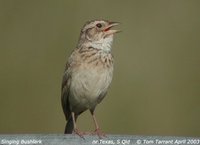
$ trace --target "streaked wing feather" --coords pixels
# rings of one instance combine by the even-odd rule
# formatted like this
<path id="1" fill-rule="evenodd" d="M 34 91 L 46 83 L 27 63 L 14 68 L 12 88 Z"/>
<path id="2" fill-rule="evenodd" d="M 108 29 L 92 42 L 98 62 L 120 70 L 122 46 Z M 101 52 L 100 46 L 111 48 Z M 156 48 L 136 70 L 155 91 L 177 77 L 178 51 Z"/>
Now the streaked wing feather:
<path id="1" fill-rule="evenodd" d="M 69 118 L 71 114 L 70 106 L 69 101 L 69 94 L 70 80 L 71 82 L 70 76 L 68 72 L 68 66 L 69 68 L 68 64 L 67 64 L 63 77 L 62 84 L 61 97 L 61 101 L 64 114 L 65 114 L 66 120 L 69 119 Z"/>

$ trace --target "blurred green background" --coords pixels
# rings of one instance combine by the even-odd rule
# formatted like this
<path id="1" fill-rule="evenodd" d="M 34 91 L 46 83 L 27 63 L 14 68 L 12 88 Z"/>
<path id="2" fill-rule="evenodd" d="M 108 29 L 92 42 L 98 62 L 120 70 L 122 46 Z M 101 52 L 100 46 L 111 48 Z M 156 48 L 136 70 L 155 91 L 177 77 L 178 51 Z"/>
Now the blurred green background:
<path id="1" fill-rule="evenodd" d="M 65 124 L 65 119 L 62 110 L 60 100 L 61 81 L 65 63 L 71 52 L 76 46 L 81 28 L 86 21 L 93 19 L 105 19 L 122 22 L 120 28 L 123 32 L 116 35 L 113 47 L 113 52 L 115 56 L 115 67 L 114 78 L 111 87 L 107 96 L 101 104 L 97 107 L 96 113 L 100 126 L 105 133 L 122 134 L 149 135 L 192 136 L 200 136 L 200 7 L 200 1 L 196 0 L 126 0 L 122 1 L 110 0 L 103 0 L 99 1 L 89 0 L 42 0 L 1 0 L 0 3 L 0 133 L 63 133 Z M 78 125 L 81 130 L 93 130 L 94 126 L 89 112 L 85 112 L 78 118 Z"/>

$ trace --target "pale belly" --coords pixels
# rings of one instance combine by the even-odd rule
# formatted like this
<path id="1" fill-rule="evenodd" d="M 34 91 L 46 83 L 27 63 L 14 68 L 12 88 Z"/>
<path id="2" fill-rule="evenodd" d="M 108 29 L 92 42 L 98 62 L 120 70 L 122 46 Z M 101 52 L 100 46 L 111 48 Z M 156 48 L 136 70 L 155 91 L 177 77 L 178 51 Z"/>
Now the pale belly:
<path id="1" fill-rule="evenodd" d="M 83 68 L 85 69 L 82 69 L 76 70 L 76 73 L 73 73 L 73 75 L 71 79 L 70 91 L 69 100 L 71 107 L 72 111 L 78 113 L 85 110 L 89 109 L 93 109 L 101 100 L 102 94 L 105 94 L 111 82 L 113 73 L 113 68 L 105 69 L 101 69 L 101 70 L 93 68 L 91 69 Z"/>

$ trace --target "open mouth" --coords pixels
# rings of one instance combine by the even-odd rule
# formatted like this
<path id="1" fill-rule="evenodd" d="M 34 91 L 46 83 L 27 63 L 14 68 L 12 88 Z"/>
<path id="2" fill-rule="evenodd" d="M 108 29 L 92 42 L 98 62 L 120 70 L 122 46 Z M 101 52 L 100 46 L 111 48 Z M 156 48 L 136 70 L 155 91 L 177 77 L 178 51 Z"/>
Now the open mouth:
<path id="1" fill-rule="evenodd" d="M 109 28 L 104 29 L 105 32 L 111 29 L 111 27 L 107 27 Z"/>
<path id="2" fill-rule="evenodd" d="M 105 32 L 109 31 L 109 29 L 110 31 L 112 27 L 119 25 L 119 23 L 117 22 L 110 22 L 108 26 L 108 27 L 105 28 L 104 31 Z M 119 30 L 114 30 L 117 31 Z"/>
<path id="3" fill-rule="evenodd" d="M 117 22 L 110 22 L 108 26 L 109 27 L 106 27 L 103 31 L 108 33 L 111 34 L 116 33 L 121 31 L 118 30 L 112 30 L 111 28 L 120 24 Z"/>

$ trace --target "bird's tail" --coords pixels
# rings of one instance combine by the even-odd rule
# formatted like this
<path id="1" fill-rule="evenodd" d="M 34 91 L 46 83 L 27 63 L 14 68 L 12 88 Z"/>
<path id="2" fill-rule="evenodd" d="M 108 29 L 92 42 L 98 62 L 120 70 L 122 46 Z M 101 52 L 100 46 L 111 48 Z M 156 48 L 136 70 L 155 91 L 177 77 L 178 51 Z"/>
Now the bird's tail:
<path id="1" fill-rule="evenodd" d="M 63 133 L 68 134 L 72 134 L 74 128 L 72 116 L 71 115 L 67 122 L 65 128 L 65 132 Z"/>

